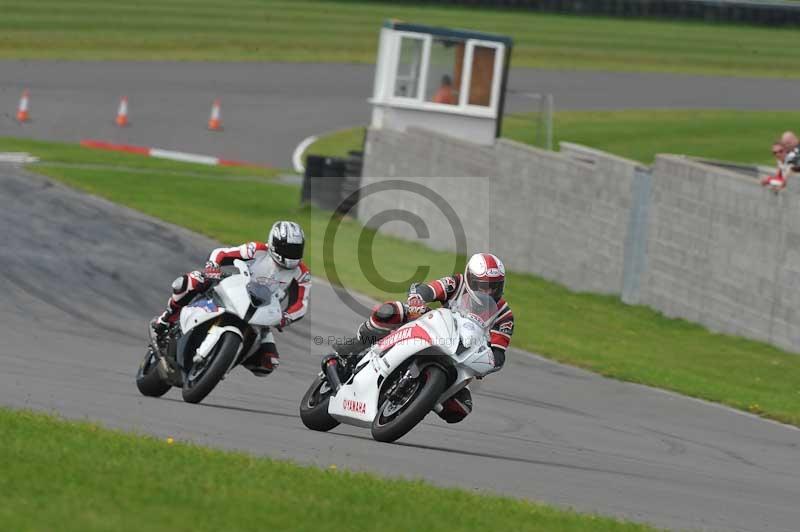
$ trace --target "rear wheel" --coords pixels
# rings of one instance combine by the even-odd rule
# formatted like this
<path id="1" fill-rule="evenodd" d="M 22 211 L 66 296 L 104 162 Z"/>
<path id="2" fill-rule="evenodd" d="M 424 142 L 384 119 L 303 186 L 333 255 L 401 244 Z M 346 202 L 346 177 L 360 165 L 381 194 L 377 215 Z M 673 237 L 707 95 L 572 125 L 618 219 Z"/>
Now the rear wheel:
<path id="1" fill-rule="evenodd" d="M 151 397 L 162 397 L 172 386 L 163 380 L 157 369 L 158 357 L 152 348 L 148 348 L 137 372 L 136 379 L 137 388 L 143 395 Z"/>
<path id="2" fill-rule="evenodd" d="M 333 394 L 333 390 L 329 386 L 326 378 L 322 376 L 318 376 L 305 393 L 302 399 L 300 407 L 300 416 L 303 423 L 306 427 L 312 430 L 326 432 L 341 424 L 327 412 L 330 398 Z"/>
<path id="3" fill-rule="evenodd" d="M 225 375 L 228 369 L 232 364 L 241 344 L 241 338 L 233 332 L 225 332 L 207 357 L 201 362 L 194 364 L 184 380 L 182 395 L 184 400 L 189 403 L 199 403 L 208 395 Z"/>
<path id="4" fill-rule="evenodd" d="M 447 382 L 447 376 L 441 368 L 432 365 L 423 368 L 419 376 L 398 387 L 390 393 L 382 396 L 378 408 L 378 413 L 372 423 L 372 435 L 375 440 L 385 442 L 392 442 L 403 436 L 420 423 L 433 408 L 439 398 L 446 388 Z"/>

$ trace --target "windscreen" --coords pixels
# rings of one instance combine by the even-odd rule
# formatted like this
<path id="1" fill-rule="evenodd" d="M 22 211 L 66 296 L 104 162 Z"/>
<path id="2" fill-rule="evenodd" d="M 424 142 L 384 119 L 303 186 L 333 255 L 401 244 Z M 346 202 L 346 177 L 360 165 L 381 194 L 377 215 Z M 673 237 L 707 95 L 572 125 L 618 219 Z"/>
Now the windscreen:
<path id="1" fill-rule="evenodd" d="M 450 309 L 469 319 L 478 325 L 481 329 L 485 330 L 489 329 L 499 310 L 496 303 L 491 296 L 480 292 L 472 293 L 465 291 L 453 301 L 450 305 Z"/>
<path id="2" fill-rule="evenodd" d="M 270 304 L 272 299 L 272 292 L 268 284 L 255 281 L 252 281 L 247 284 L 247 291 L 250 298 L 251 304 L 255 307 L 265 306 Z"/>

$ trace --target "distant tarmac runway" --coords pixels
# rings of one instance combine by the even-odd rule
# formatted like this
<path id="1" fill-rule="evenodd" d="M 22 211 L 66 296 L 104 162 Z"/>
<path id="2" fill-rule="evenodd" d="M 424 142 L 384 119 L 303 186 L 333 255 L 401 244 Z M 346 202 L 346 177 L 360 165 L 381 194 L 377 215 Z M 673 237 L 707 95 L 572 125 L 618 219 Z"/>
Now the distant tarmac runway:
<path id="1" fill-rule="evenodd" d="M 367 123 L 371 115 L 367 100 L 372 90 L 374 66 L 350 64 L 132 62 L 0 61 L 0 136 L 16 136 L 50 140 L 77 141 L 88 137 L 253 161 L 288 169 L 293 148 L 307 136 Z M 710 77 L 669 74 L 512 69 L 506 111 L 515 113 L 533 109 L 534 102 L 520 93 L 553 93 L 557 109 L 691 108 L 781 109 L 797 95 L 797 80 Z M 23 88 L 30 88 L 32 122 L 21 126 L 13 118 Z M 224 132 L 212 132 L 205 130 L 213 98 L 221 97 Z M 122 95 L 130 97 L 130 127 L 121 130 L 112 124 Z"/>

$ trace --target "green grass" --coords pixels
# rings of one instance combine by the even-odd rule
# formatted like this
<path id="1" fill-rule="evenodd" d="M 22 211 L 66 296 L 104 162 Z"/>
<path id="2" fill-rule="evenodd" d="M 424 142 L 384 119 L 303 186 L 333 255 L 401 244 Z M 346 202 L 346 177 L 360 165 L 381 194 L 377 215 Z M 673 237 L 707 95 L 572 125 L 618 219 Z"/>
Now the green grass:
<path id="1" fill-rule="evenodd" d="M 780 52 L 780 43 L 795 42 L 800 32 L 794 29 L 710 24 L 679 21 L 628 20 L 530 13 L 526 11 L 396 5 L 374 2 L 234 0 L 142 0 L 134 3 L 99 0 L 39 0 L 32 2 L 0 0 L 0 58 L 75 59 L 351 62 L 372 63 L 375 59 L 379 27 L 386 18 L 397 18 L 412 22 L 479 30 L 508 35 L 516 41 L 512 65 L 543 68 L 675 72 L 745 76 L 799 77 L 800 55 Z"/>
<path id="2" fill-rule="evenodd" d="M 308 147 L 304 153 L 303 157 L 308 154 L 338 157 L 346 157 L 349 151 L 362 150 L 365 131 L 365 127 L 354 127 L 327 133 L 320 135 L 318 139 Z"/>
<path id="3" fill-rule="evenodd" d="M 374 531 L 539 531 L 556 532 L 653 531 L 653 528 L 553 508 L 530 502 L 452 489 L 437 488 L 420 481 L 381 479 L 373 475 L 307 467 L 243 454 L 214 450 L 194 445 L 126 434 L 86 423 L 68 422 L 49 416 L 0 408 L 0 494 L 0 520 L 5 531 L 92 531 L 171 532 L 176 530 L 209 531 Z"/>
<path id="4" fill-rule="evenodd" d="M 682 154 L 722 160 L 772 165 L 771 145 L 785 130 L 795 128 L 800 121 L 800 111 L 676 110 L 646 110 L 616 111 L 561 111 L 554 114 L 554 142 L 567 141 L 586 145 L 648 164 L 653 162 L 656 153 Z M 503 136 L 526 143 L 534 143 L 534 127 L 531 116 L 511 115 L 504 121 Z"/>
<path id="5" fill-rule="evenodd" d="M 40 158 L 43 163 L 61 163 L 102 167 L 127 168 L 133 171 L 145 171 L 158 172 L 166 175 L 177 174 L 187 174 L 212 177 L 253 177 L 270 178 L 278 175 L 278 170 L 269 168 L 228 166 L 219 167 L 154 158 L 123 152 L 107 151 L 85 148 L 80 145 L 9 137 L 0 137 L 0 152 L 27 152 Z"/>
<path id="6" fill-rule="evenodd" d="M 647 384 L 718 402 L 800 426 L 800 358 L 763 343 L 713 333 L 685 321 L 668 319 L 647 308 L 626 306 L 614 297 L 573 293 L 560 286 L 529 275 L 510 274 L 507 294 L 518 321 L 512 344 L 570 364 L 580 366 L 611 377 Z M 38 171 L 68 184 L 231 244 L 259 238 L 276 218 L 295 218 L 306 228 L 309 239 L 307 258 L 313 274 L 325 275 L 321 242 L 330 218 L 326 212 L 298 207 L 299 188 L 268 181 L 223 181 L 187 176 L 172 176 L 169 187 L 159 186 L 160 175 L 103 169 L 84 169 L 54 165 L 39 165 Z M 452 254 L 431 251 L 422 245 L 378 235 L 372 251 L 378 271 L 385 277 L 398 280 L 410 277 L 419 264 L 431 265 L 431 275 L 441 276 L 463 266 L 463 256 L 457 260 Z M 352 220 L 344 220 L 337 236 L 333 261 L 343 284 L 380 299 L 399 296 L 405 287 L 399 285 L 394 291 L 377 289 L 365 278 L 355 257 L 371 250 L 358 248 L 362 228 Z"/>
<path id="7" fill-rule="evenodd" d="M 652 163 L 657 153 L 683 154 L 713 159 L 755 164 L 774 165 L 774 159 L 771 154 L 771 144 L 784 131 L 800 123 L 800 112 L 790 111 L 672 110 L 646 110 L 615 111 L 561 111 L 554 114 L 554 145 L 561 141 L 578 143 L 648 164 Z M 345 155 L 348 150 L 361 149 L 363 126 L 336 131 L 323 136 L 308 148 L 307 153 L 326 155 Z M 535 136 L 536 126 L 534 115 L 507 115 L 503 123 L 503 137 L 530 144 L 537 144 Z"/>

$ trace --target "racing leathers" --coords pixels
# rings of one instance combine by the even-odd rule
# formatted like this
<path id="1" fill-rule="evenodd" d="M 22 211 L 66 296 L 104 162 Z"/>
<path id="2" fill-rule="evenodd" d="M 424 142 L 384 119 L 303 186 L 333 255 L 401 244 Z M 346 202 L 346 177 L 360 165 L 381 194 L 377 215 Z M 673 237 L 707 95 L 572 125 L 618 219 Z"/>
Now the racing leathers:
<path id="1" fill-rule="evenodd" d="M 343 358 L 362 353 L 367 348 L 407 322 L 417 318 L 420 314 L 425 312 L 427 303 L 438 302 L 447 307 L 461 291 L 464 277 L 460 272 L 456 274 L 429 282 L 412 285 L 409 293 L 408 302 L 392 301 L 376 306 L 368 319 L 359 326 L 356 338 L 347 340 L 335 346 L 336 353 Z M 495 367 L 494 371 L 498 371 L 504 365 L 506 352 L 513 334 L 514 320 L 510 307 L 504 299 L 497 300 L 498 314 L 491 327 L 489 342 L 493 352 Z M 472 406 L 471 395 L 468 388 L 464 388 L 455 395 L 443 403 L 441 411 L 437 410 L 437 414 L 449 423 L 459 422 L 471 412 Z"/>
<path id="2" fill-rule="evenodd" d="M 195 270 L 175 279 L 172 285 L 172 293 L 168 301 L 166 310 L 153 321 L 153 328 L 158 336 L 164 333 L 172 323 L 177 321 L 182 308 L 191 302 L 193 298 L 209 289 L 215 280 L 219 278 L 221 266 L 231 265 L 235 259 L 250 261 L 251 276 L 256 279 L 263 278 L 275 279 L 284 293 L 281 303 L 283 311 L 283 317 L 278 327 L 280 329 L 302 318 L 307 311 L 311 280 L 310 272 L 302 260 L 294 269 L 285 269 L 278 265 L 269 254 L 267 244 L 260 242 L 250 242 L 234 247 L 218 248 L 213 250 L 203 271 Z M 262 336 L 261 348 L 242 364 L 258 376 L 266 376 L 274 370 L 280 362 L 272 331 Z"/>

